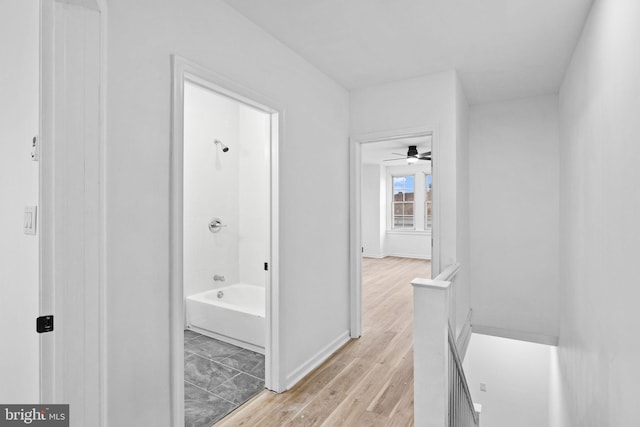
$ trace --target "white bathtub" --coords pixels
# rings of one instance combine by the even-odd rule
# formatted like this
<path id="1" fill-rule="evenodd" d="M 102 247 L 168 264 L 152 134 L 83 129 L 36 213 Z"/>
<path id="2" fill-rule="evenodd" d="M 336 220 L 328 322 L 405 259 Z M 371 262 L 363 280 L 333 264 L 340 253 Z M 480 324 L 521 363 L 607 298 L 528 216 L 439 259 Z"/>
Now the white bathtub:
<path id="1" fill-rule="evenodd" d="M 197 332 L 255 351 L 264 352 L 266 330 L 265 315 L 265 289 L 260 286 L 239 283 L 192 295 L 186 298 L 187 326 Z M 218 298 L 219 291 L 223 297 Z"/>

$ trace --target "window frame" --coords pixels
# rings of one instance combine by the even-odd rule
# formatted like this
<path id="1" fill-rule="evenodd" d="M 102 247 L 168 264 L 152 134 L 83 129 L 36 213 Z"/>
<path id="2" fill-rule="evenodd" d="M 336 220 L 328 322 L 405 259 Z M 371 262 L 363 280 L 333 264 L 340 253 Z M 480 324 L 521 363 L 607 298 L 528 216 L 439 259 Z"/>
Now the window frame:
<path id="1" fill-rule="evenodd" d="M 419 163 L 414 165 L 396 165 L 384 167 L 385 173 L 385 187 L 384 192 L 386 217 L 384 226 L 386 234 L 432 234 L 432 228 L 425 227 L 425 201 L 426 193 L 425 189 L 426 181 L 425 175 L 432 175 L 432 181 L 431 192 L 433 192 L 433 170 L 431 165 Z M 412 228 L 393 228 L 394 219 L 393 186 L 393 177 L 414 176 L 414 204 L 413 209 L 414 215 Z"/>
<path id="2" fill-rule="evenodd" d="M 425 183 L 424 194 L 424 220 L 423 227 L 424 231 L 431 231 L 433 224 L 433 211 L 431 214 L 431 218 L 429 218 L 429 207 L 431 207 L 431 211 L 433 210 L 433 177 L 431 172 L 428 173 L 424 172 Z"/>
<path id="3" fill-rule="evenodd" d="M 415 173 L 411 174 L 411 173 L 396 174 L 390 173 L 391 193 L 391 197 L 390 201 L 391 211 L 391 220 L 387 227 L 388 230 L 397 231 L 416 231 L 416 221 L 415 209 L 416 205 L 415 201 L 416 197 L 416 177 Z M 409 203 L 406 199 L 407 192 L 403 191 L 403 201 L 395 201 L 395 178 L 405 178 L 405 183 L 406 184 L 406 178 L 413 178 L 413 185 L 412 190 L 413 198 L 410 202 L 412 206 L 412 214 L 408 215 L 404 214 L 406 204 Z M 402 212 L 403 210 L 402 220 L 403 226 L 396 226 L 396 215 L 395 210 L 396 204 L 403 204 Z M 411 227 L 404 226 L 407 216 L 412 216 Z M 407 189 L 406 185 L 403 188 L 403 190 Z"/>

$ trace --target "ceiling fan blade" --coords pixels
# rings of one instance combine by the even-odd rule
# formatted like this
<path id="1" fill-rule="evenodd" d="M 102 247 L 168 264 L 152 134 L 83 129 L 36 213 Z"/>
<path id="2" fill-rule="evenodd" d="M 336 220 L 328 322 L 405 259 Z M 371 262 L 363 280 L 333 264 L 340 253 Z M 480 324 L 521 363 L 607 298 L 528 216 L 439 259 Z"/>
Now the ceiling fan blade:
<path id="1" fill-rule="evenodd" d="M 405 154 L 395 153 L 391 153 L 391 154 L 400 156 L 404 157 L 408 156 Z"/>
<path id="2" fill-rule="evenodd" d="M 388 159 L 382 160 L 386 162 L 387 161 L 393 161 L 406 160 L 406 157 L 404 157 L 400 158 Z"/>

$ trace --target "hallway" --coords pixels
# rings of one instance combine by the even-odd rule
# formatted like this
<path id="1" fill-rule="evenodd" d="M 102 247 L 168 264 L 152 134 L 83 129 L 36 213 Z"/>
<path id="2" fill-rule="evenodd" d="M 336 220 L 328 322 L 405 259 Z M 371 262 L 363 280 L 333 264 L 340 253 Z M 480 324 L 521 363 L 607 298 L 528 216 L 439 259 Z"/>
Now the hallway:
<path id="1" fill-rule="evenodd" d="M 413 425 L 413 374 L 412 325 L 413 309 L 411 280 L 416 277 L 430 278 L 431 261 L 391 257 L 381 259 L 363 258 L 363 336 L 357 340 L 352 340 L 292 389 L 281 394 L 264 391 L 215 426 L 345 426 L 404 426 Z"/>

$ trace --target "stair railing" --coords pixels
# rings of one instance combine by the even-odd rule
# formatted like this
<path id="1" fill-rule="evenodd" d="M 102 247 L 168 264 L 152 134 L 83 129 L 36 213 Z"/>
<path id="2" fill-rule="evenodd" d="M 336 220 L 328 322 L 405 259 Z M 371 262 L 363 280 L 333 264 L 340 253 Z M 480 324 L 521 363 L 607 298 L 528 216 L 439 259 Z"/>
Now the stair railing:
<path id="1" fill-rule="evenodd" d="M 456 263 L 448 267 L 434 279 L 423 279 L 417 278 L 412 281 L 414 293 L 414 425 L 418 427 L 475 427 L 479 425 L 479 416 L 474 409 L 454 337 L 456 310 L 455 292 L 453 290 L 460 265 Z"/>
<path id="2" fill-rule="evenodd" d="M 455 338 L 450 327 L 448 328 L 449 360 L 449 376 L 448 380 L 449 384 L 449 412 L 448 427 L 475 427 L 479 426 L 479 413 L 476 412 L 463 369 L 461 360 L 459 356 Z"/>

